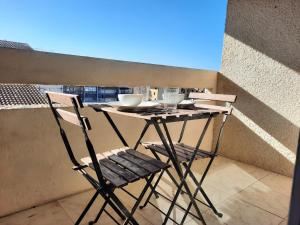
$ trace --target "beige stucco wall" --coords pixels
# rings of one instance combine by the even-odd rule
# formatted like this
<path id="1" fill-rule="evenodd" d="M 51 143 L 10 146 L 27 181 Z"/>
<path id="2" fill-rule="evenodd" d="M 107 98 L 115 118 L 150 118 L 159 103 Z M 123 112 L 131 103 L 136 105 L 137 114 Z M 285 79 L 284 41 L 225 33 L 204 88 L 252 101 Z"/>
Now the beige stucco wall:
<path id="1" fill-rule="evenodd" d="M 5 83 L 23 83 L 46 84 L 92 85 L 100 85 L 109 86 L 113 85 L 118 86 L 126 85 L 130 86 L 149 85 L 161 87 L 165 85 L 179 87 L 193 87 L 199 85 L 199 88 L 208 86 L 212 88 L 216 88 L 216 81 L 217 73 L 213 71 L 156 65 L 104 59 L 100 59 L 88 57 L 75 56 L 33 51 L 35 52 L 0 48 L 0 82 Z"/>
<path id="2" fill-rule="evenodd" d="M 28 109 L 0 110 L 0 216 L 50 201 L 89 188 L 89 186 L 79 174 L 73 172 L 55 123 L 50 110 L 46 108 Z M 146 84 L 164 86 L 206 87 L 215 90 L 216 86 L 217 72 L 161 66 L 108 60 L 38 52 L 27 52 L 15 50 L 0 50 L 0 83 L 28 83 L 61 84 L 96 85 L 128 85 L 132 86 Z M 90 134 L 97 151 L 102 152 L 113 148 L 122 147 L 106 120 L 101 116 L 90 109 L 85 109 L 83 113 L 89 117 L 93 128 Z M 144 121 L 126 118 L 114 117 L 119 125 L 122 132 L 126 132 L 125 137 L 132 146 L 143 126 Z M 88 155 L 81 141 L 79 130 L 69 126 L 70 139 L 79 157 Z M 185 139 L 185 143 L 195 143 L 195 133 L 200 131 L 203 124 L 198 122 L 194 122 L 189 125 Z M 211 145 L 213 129 L 211 125 L 202 148 L 209 149 Z M 153 129 L 144 140 L 158 140 Z M 171 131 L 174 137 L 178 137 L 178 127 L 172 125 Z"/>
<path id="3" fill-rule="evenodd" d="M 272 171 L 291 176 L 292 174 L 299 131 L 300 121 L 300 73 L 300 1 L 296 0 L 279 1 L 275 0 L 229 0 L 226 22 L 223 51 L 221 72 L 218 78 L 218 92 L 225 93 L 233 93 L 238 95 L 238 100 L 236 104 L 234 114 L 226 128 L 223 141 L 222 154 L 232 158 L 253 164 Z"/>

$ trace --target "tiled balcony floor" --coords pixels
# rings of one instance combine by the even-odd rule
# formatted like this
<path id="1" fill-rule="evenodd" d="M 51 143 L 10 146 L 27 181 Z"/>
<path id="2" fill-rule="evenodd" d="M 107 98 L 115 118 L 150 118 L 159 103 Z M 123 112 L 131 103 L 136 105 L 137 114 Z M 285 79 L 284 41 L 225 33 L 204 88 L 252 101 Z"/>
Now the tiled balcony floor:
<path id="1" fill-rule="evenodd" d="M 287 224 L 286 220 L 288 212 L 291 184 L 290 178 L 279 175 L 245 164 L 222 157 L 218 157 L 215 162 L 204 184 L 204 188 L 217 207 L 224 215 L 221 219 L 217 218 L 208 208 L 201 206 L 202 211 L 208 225 L 217 225 L 221 224 L 234 225 L 241 225 L 245 224 L 254 225 L 282 225 Z M 75 195 L 37 207 L 20 212 L 0 219 L 0 225 L 66 225 L 73 224 L 77 217 L 80 213 L 93 193 L 91 190 Z M 153 225 L 161 224 L 164 217 L 149 204 L 143 211 L 138 209 L 135 215 L 140 224 Z M 176 190 L 170 183 L 166 176 L 159 186 L 161 192 L 171 197 Z M 99 197 L 98 199 L 84 220 L 82 224 L 85 224 L 94 217 L 101 205 L 102 201 Z M 152 199 L 152 202 L 166 212 L 169 203 L 162 198 L 157 199 Z M 126 205 L 132 205 L 132 200 L 123 192 L 116 192 Z M 104 213 L 98 223 L 107 225 L 115 223 Z M 179 222 L 184 212 L 176 208 L 172 213 L 172 217 Z M 201 173 L 205 161 L 201 160 L 195 163 L 194 169 Z M 201 223 L 192 217 L 188 217 L 185 224 L 194 225 Z M 128 188 L 137 195 L 140 190 L 141 185 L 136 184 Z M 178 201 L 181 205 L 186 206 L 187 197 L 183 194 Z"/>

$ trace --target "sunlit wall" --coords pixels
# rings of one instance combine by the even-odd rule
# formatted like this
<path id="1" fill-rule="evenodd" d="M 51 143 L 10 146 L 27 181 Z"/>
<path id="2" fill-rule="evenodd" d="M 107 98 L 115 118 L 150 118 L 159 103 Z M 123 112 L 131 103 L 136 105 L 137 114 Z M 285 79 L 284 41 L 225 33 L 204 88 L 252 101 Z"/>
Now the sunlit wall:
<path id="1" fill-rule="evenodd" d="M 300 122 L 300 103 L 299 99 L 300 93 L 300 44 L 299 40 L 300 32 L 300 2 L 295 0 L 277 1 L 258 0 L 254 1 L 240 0 L 229 0 L 226 22 L 223 51 L 221 73 L 218 80 L 218 92 L 238 94 L 238 98 L 233 115 L 227 127 L 223 141 L 222 153 L 232 158 L 253 164 L 272 171 L 291 176 L 295 159 Z"/>

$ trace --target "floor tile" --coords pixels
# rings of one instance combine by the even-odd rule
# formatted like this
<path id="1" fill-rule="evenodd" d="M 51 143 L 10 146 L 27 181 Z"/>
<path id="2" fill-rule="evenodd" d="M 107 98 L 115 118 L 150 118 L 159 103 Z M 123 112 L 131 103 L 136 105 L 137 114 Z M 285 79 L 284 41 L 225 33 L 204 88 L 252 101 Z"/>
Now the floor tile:
<path id="1" fill-rule="evenodd" d="M 161 224 L 164 219 L 164 215 L 162 214 L 149 203 L 146 207 L 142 209 L 138 209 L 138 213 L 140 214 L 147 220 L 153 224 Z M 160 197 L 157 199 L 153 196 L 151 199 L 151 203 L 153 204 L 166 214 L 168 210 L 170 205 L 170 202 L 162 197 Z M 132 191 L 130 192 L 137 197 L 146 183 L 143 181 L 139 181 L 134 184 L 128 185 L 130 186 L 125 188 Z M 174 195 L 177 189 L 173 188 L 169 185 L 165 185 L 164 181 L 159 185 L 164 185 L 162 189 L 157 188 L 161 192 L 166 196 L 171 199 Z M 125 193 L 121 190 L 117 190 L 116 193 L 123 201 L 130 209 L 132 207 L 135 201 Z M 184 214 L 184 211 L 178 207 L 174 207 L 174 208 L 171 214 L 172 218 L 177 221 L 181 221 Z M 180 195 L 180 197 L 177 203 L 186 208 L 188 203 L 185 198 Z M 187 222 L 192 217 L 189 215 L 186 220 Z M 173 224 L 170 220 L 168 224 Z M 142 202 L 144 203 L 145 198 Z M 146 196 L 148 196 L 149 191 Z"/>
<path id="2" fill-rule="evenodd" d="M 217 203 L 229 197 L 232 194 L 223 191 L 218 185 L 210 184 L 204 184 L 206 185 L 202 187 L 211 200 L 212 202 Z M 158 190 L 169 197 L 173 197 L 177 189 L 177 188 L 171 180 L 166 174 L 161 180 L 158 186 Z M 196 186 L 192 179 L 188 176 L 187 183 L 193 194 L 195 192 Z M 198 193 L 199 193 L 197 197 L 203 200 L 202 196 L 199 191 Z M 200 177 L 198 177 L 198 182 L 200 179 Z M 197 163 L 199 162 L 198 160 Z M 188 195 L 183 195 L 186 196 Z"/>
<path id="3" fill-rule="evenodd" d="M 241 192 L 236 195 L 244 201 L 261 208 L 272 213 L 281 217 L 281 218 L 285 218 L 288 214 L 290 197 L 288 193 L 290 192 L 289 187 L 287 180 L 282 177 L 278 177 L 274 175 L 270 175 L 258 181 L 247 188 Z M 278 182 L 278 184 L 275 183 Z"/>
<path id="4" fill-rule="evenodd" d="M 254 206 L 244 202 L 234 197 L 231 197 L 220 204 L 219 207 L 223 214 L 223 218 L 219 218 L 212 214 L 212 212 L 206 212 L 204 215 L 205 221 L 206 219 L 207 224 L 212 224 L 212 225 L 216 224 L 239 225 L 276 225 L 280 223 L 282 219 L 272 214 L 265 211 Z M 191 223 L 186 223 L 192 225 L 192 221 L 188 221 Z"/>
<path id="5" fill-rule="evenodd" d="M 233 194 L 237 193 L 241 191 L 258 180 L 268 175 L 269 172 L 247 164 L 245 164 L 232 160 L 222 157 L 217 157 L 213 163 L 211 168 L 206 178 L 203 183 L 203 187 L 213 187 L 228 194 Z M 201 169 L 202 165 L 201 164 L 201 160 L 198 160 L 193 167 L 193 171 L 197 178 L 200 179 L 202 175 L 203 169 Z"/>
<path id="6" fill-rule="evenodd" d="M 208 213 L 204 213 L 203 215 L 205 222 L 209 225 L 227 225 L 226 223 L 220 220 L 219 220 L 214 216 Z M 184 223 L 184 225 L 201 225 L 201 222 L 196 220 L 192 220 L 194 219 L 190 220 Z"/>
<path id="7" fill-rule="evenodd" d="M 273 173 L 270 173 L 269 175 L 260 180 L 260 183 L 262 183 L 272 190 L 288 196 L 290 196 L 292 187 L 292 178 L 277 174 Z"/>
<path id="8" fill-rule="evenodd" d="M 200 209 L 208 225 L 286 225 L 290 194 L 292 182 L 290 178 L 275 174 L 246 164 L 222 157 L 217 157 L 213 164 L 203 185 L 205 191 L 218 210 L 224 214 L 223 218 L 218 218 L 209 208 L 198 203 Z M 90 190 L 79 194 L 67 197 L 58 201 L 8 216 L 0 219 L 0 225 L 39 225 L 62 224 L 66 225 L 73 224 L 79 216 L 94 192 Z M 139 224 L 150 225 L 162 224 L 165 216 L 149 204 L 143 209 L 138 209 L 134 215 Z M 158 190 L 169 198 L 173 198 L 177 189 L 169 177 L 164 176 L 158 186 Z M 102 205 L 103 199 L 99 196 L 85 218 L 82 224 L 87 225 L 89 220 L 93 220 Z M 115 192 L 129 211 L 135 202 L 128 194 L 119 189 Z M 199 181 L 208 161 L 206 160 L 197 160 L 193 166 L 193 171 Z M 141 180 L 127 186 L 126 189 L 136 196 L 138 196 L 145 185 L 145 180 Z M 166 213 L 171 203 L 161 197 L 157 199 L 154 196 L 150 201 L 161 210 Z M 171 213 L 171 218 L 180 222 L 185 212 L 177 206 Z M 186 208 L 190 202 L 187 194 L 180 194 L 177 203 Z M 116 224 L 105 214 L 103 214 L 98 224 L 104 224 L 109 225 Z M 184 225 L 202 224 L 189 214 Z M 119 222 L 123 222 L 109 206 L 107 209 Z M 195 190 L 195 186 L 190 177 L 187 182 L 192 192 Z M 170 225 L 175 224 L 169 220 L 167 224 Z M 193 206 L 191 212 L 195 213 Z M 198 198 L 203 199 L 199 194 Z M 171 170 L 174 175 L 174 170 Z"/>
<path id="9" fill-rule="evenodd" d="M 83 210 L 89 200 L 90 200 L 94 193 L 94 190 L 89 191 L 85 192 L 75 195 L 59 200 L 59 202 L 63 208 L 67 213 L 69 215 L 73 222 L 75 222 Z M 94 219 L 101 207 L 104 201 L 102 197 L 100 195 L 96 200 L 95 202 L 84 218 L 82 223 L 83 225 L 88 224 L 88 222 Z M 105 213 L 103 213 L 100 218 L 97 224 L 115 224 L 111 218 Z M 151 223 L 144 218 L 137 210 L 135 214 L 134 213 L 134 218 L 141 224 L 150 225 Z M 109 207 L 111 206 L 107 206 L 106 208 L 108 212 L 112 214 L 117 220 L 118 222 L 122 222 L 122 221 L 118 215 Z M 121 199 L 125 206 L 128 201 L 129 197 L 123 197 L 126 195 L 123 195 Z M 132 208 L 128 208 L 129 211 Z"/>
<path id="10" fill-rule="evenodd" d="M 239 162 L 233 160 L 229 160 L 233 162 L 230 162 L 234 164 L 237 166 L 242 170 L 246 172 L 253 177 L 259 180 L 265 177 L 271 173 L 271 172 L 265 170 L 251 165 Z"/>
<path id="11" fill-rule="evenodd" d="M 280 222 L 279 225 L 288 225 L 288 219 L 286 218 Z"/>
<path id="12" fill-rule="evenodd" d="M 14 214 L 10 216 L 4 217 L 0 219 L 0 225 L 51 225 L 56 224 L 73 225 L 72 221 L 69 217 L 57 202 L 53 202 L 45 205 L 30 209 Z"/>
<path id="13" fill-rule="evenodd" d="M 155 208 L 149 203 L 146 207 L 142 209 L 138 209 L 138 212 L 144 216 L 147 220 L 151 217 L 151 223 L 156 224 L 160 224 L 162 223 L 164 219 L 164 215 L 162 214 Z M 162 197 L 160 197 L 157 199 L 153 196 L 151 199 L 151 203 L 153 204 L 166 214 L 168 210 L 170 205 L 170 202 Z M 184 214 L 184 211 L 178 207 L 174 207 L 174 208 L 171 214 L 172 218 L 176 220 L 176 221 L 180 221 Z M 125 201 L 126 206 L 131 207 L 133 206 L 132 202 L 134 201 Z M 186 204 L 181 204 L 184 202 L 180 201 L 181 205 L 185 207 L 187 207 L 187 205 Z"/>
<path id="14" fill-rule="evenodd" d="M 93 190 L 85 192 L 75 195 L 59 200 L 59 203 L 61 206 L 66 212 L 69 215 L 73 222 L 75 222 L 95 192 Z M 82 222 L 82 224 L 86 224 L 90 221 L 94 219 L 101 207 L 103 203 L 103 199 L 99 196 L 96 200 L 87 214 L 84 218 Z M 101 224 L 114 224 L 112 220 L 108 217 L 106 213 L 103 213 L 98 223 Z M 122 221 L 121 220 L 110 208 L 111 207 L 107 207 L 108 211 L 114 215 L 114 217 L 118 219 L 118 221 Z"/>
<path id="15" fill-rule="evenodd" d="M 211 174 L 207 177 L 203 184 L 204 189 L 205 188 L 207 184 L 208 185 L 216 187 L 221 190 L 230 194 L 234 194 L 239 192 L 246 188 L 248 186 L 252 184 L 258 180 L 245 171 L 243 170 L 239 167 L 235 165 L 228 165 L 221 170 Z"/>
<path id="16" fill-rule="evenodd" d="M 159 184 L 157 188 L 157 191 L 162 194 L 169 198 L 170 200 L 174 199 L 175 193 L 176 195 L 177 188 L 172 182 L 165 177 L 164 177 Z M 190 203 L 190 199 L 188 195 L 185 193 L 181 193 L 178 198 L 176 203 L 185 208 L 187 208 Z M 204 205 L 197 201 L 196 202 L 201 212 L 203 212 L 210 209 L 208 207 Z M 195 190 L 196 186 L 190 181 L 189 180 L 188 185 L 193 195 Z M 165 203 L 167 204 L 161 204 L 163 209 L 163 210 L 167 210 L 169 208 L 170 202 Z M 214 201 L 218 198 L 221 198 L 221 194 L 219 192 L 215 192 L 219 194 L 214 195 L 215 198 L 212 198 L 212 201 Z M 202 201 L 205 202 L 204 198 L 202 196 L 199 191 L 197 198 L 198 199 Z M 213 188 L 209 188 L 211 189 L 205 190 L 209 196 L 213 191 Z M 191 212 L 195 214 L 196 214 L 196 211 L 192 205 L 191 210 Z M 155 201 L 159 203 L 159 199 L 155 199 L 153 196 L 152 201 Z M 178 212 L 178 215 L 183 214 L 180 212 Z M 162 198 L 163 200 L 163 197 L 159 197 Z"/>

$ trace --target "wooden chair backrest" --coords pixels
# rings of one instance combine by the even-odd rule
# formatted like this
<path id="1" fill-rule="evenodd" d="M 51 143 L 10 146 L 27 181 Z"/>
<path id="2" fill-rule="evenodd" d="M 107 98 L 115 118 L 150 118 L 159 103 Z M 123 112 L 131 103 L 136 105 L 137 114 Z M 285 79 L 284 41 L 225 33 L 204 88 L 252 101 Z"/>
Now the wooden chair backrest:
<path id="1" fill-rule="evenodd" d="M 67 106 L 74 106 L 74 103 L 77 108 L 83 108 L 83 105 L 79 96 L 78 95 L 70 94 L 61 93 L 55 92 L 46 92 L 46 93 L 49 97 L 53 104 L 54 103 L 58 103 Z"/>
<path id="2" fill-rule="evenodd" d="M 228 107 L 215 105 L 203 104 L 199 104 L 197 103 L 196 105 L 198 108 L 211 109 L 222 111 L 226 112 L 226 114 L 231 114 L 232 112 L 232 107 Z"/>
<path id="3" fill-rule="evenodd" d="M 55 109 L 59 118 L 63 119 L 63 120 L 78 126 L 81 126 L 81 123 L 77 115 L 76 114 L 65 110 L 59 109 Z M 91 130 L 91 127 L 89 121 L 87 117 L 81 116 L 81 117 L 83 123 L 84 129 L 89 130 Z"/>
<path id="4" fill-rule="evenodd" d="M 189 95 L 189 98 L 195 99 L 208 100 L 215 101 L 219 101 L 227 103 L 230 103 L 230 105 L 236 101 L 237 96 L 235 95 L 218 94 L 202 93 L 195 92 L 191 92 Z M 230 115 L 232 112 L 232 107 L 230 106 L 221 106 L 215 105 L 201 104 L 197 104 L 197 107 L 203 108 L 214 109 L 224 111 L 226 111 L 226 114 Z"/>
<path id="5" fill-rule="evenodd" d="M 88 118 L 80 115 L 78 108 L 83 108 L 83 105 L 79 96 L 75 95 L 61 93 L 49 92 L 45 92 L 48 99 L 50 107 L 53 113 L 57 123 L 60 129 L 60 133 L 66 148 L 68 154 L 70 159 L 74 165 L 73 169 L 76 168 L 80 170 L 81 166 L 74 154 L 66 134 L 62 126 L 61 127 L 60 119 L 68 122 L 80 127 L 84 136 L 85 141 L 87 149 L 91 158 L 93 165 L 95 171 L 99 182 L 102 186 L 106 185 L 105 181 L 102 174 L 99 163 L 97 159 L 95 151 L 86 131 L 91 129 L 91 127 Z M 53 105 L 53 103 L 57 103 L 62 104 L 68 106 L 72 106 L 75 112 L 75 113 L 60 109 Z"/>
<path id="6" fill-rule="evenodd" d="M 215 101 L 219 101 L 233 103 L 236 101 L 237 96 L 235 95 L 219 94 L 201 93 L 196 92 L 192 92 L 189 94 L 189 98 L 197 99 L 210 100 Z"/>
<path id="7" fill-rule="evenodd" d="M 70 106 L 74 107 L 75 110 L 79 108 L 83 108 L 83 105 L 79 96 L 70 94 L 51 92 L 46 92 L 46 94 L 51 102 L 52 106 L 52 103 L 56 103 L 61 104 L 66 106 Z M 91 127 L 88 118 L 84 116 L 80 116 L 75 113 L 53 107 L 53 109 L 55 112 L 58 118 L 73 124 L 81 127 L 82 125 L 85 130 L 91 130 Z"/>

